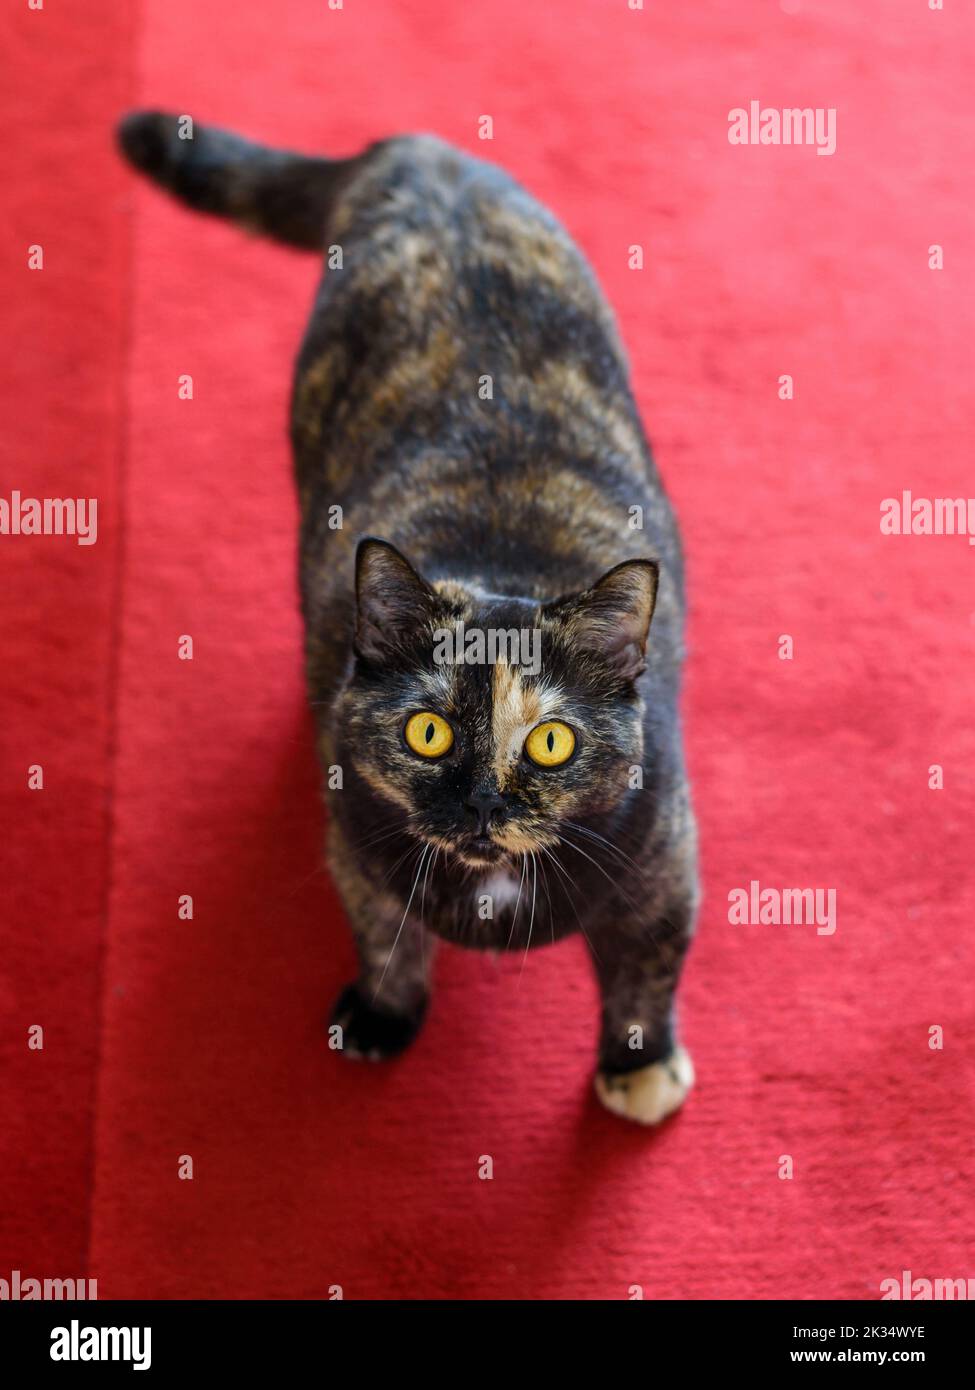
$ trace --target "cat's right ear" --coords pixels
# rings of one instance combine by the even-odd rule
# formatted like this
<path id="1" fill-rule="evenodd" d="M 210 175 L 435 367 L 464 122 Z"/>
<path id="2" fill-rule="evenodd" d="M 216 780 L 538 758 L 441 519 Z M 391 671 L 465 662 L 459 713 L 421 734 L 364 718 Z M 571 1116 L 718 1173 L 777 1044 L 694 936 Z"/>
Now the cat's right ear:
<path id="1" fill-rule="evenodd" d="M 356 554 L 356 621 L 354 645 L 357 655 L 365 661 L 378 665 L 386 664 L 408 650 L 427 617 L 432 616 L 435 594 L 430 586 L 399 551 L 387 541 L 367 536 L 359 542 Z"/>

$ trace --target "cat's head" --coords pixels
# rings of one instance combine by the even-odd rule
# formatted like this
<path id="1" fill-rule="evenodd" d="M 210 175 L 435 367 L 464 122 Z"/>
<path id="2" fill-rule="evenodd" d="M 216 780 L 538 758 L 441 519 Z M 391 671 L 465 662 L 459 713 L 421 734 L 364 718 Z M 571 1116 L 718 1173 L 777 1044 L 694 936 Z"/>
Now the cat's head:
<path id="1" fill-rule="evenodd" d="M 454 582 L 428 583 L 393 545 L 367 537 L 357 551 L 355 667 L 335 714 L 341 754 L 380 798 L 403 814 L 404 828 L 476 870 L 556 844 L 567 825 L 613 809 L 627 793 L 643 754 L 641 705 L 634 683 L 645 667 L 645 651 L 657 590 L 658 566 L 651 560 L 630 560 L 616 566 L 583 591 L 546 602 L 481 594 Z"/>

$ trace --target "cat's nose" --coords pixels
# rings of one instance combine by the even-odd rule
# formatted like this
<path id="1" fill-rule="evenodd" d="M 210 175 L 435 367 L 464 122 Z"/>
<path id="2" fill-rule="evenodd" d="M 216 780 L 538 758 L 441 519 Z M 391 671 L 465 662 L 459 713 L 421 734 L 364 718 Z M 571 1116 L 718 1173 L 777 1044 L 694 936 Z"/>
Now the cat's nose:
<path id="1" fill-rule="evenodd" d="M 492 815 L 504 808 L 505 802 L 502 796 L 492 793 L 474 793 L 465 801 L 465 808 L 477 818 L 478 824 L 478 833 L 484 835 L 488 833 Z"/>

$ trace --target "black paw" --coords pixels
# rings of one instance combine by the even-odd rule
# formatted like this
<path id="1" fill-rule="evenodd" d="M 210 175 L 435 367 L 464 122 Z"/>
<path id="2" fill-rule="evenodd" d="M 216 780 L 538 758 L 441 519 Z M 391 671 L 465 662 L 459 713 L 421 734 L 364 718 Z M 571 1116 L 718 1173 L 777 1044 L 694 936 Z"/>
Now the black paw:
<path id="1" fill-rule="evenodd" d="M 338 999 L 329 1022 L 330 1029 L 338 1026 L 342 1030 L 340 1038 L 332 1045 L 345 1056 L 352 1059 L 382 1060 L 402 1052 L 413 1040 L 419 1031 L 426 1012 L 427 1002 L 425 998 L 419 1008 L 407 1015 L 380 1010 L 354 983 L 346 987 Z"/>

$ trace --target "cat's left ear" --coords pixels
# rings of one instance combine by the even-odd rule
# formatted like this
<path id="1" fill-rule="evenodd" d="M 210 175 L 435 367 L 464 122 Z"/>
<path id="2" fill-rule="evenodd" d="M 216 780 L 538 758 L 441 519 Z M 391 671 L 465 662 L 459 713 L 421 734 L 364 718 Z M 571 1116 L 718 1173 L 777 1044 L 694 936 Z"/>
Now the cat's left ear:
<path id="1" fill-rule="evenodd" d="M 359 542 L 356 554 L 356 612 L 355 649 L 360 658 L 378 665 L 387 664 L 408 651 L 427 617 L 431 615 L 435 601 L 435 593 L 427 582 L 395 547 L 385 540 L 367 536 Z"/>
<path id="2" fill-rule="evenodd" d="M 559 600 L 543 609 L 543 613 L 561 619 L 573 644 L 597 657 L 622 681 L 633 682 L 646 668 L 646 647 L 658 589 L 659 567 L 656 561 L 639 559 L 623 562 L 607 572 L 595 585 L 579 594 Z"/>

